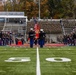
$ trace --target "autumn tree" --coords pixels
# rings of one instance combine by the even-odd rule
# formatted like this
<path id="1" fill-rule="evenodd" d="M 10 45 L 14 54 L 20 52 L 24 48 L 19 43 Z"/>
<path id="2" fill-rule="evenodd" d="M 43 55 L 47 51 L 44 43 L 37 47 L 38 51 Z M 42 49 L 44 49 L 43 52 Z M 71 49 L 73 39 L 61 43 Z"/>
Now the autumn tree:
<path id="1" fill-rule="evenodd" d="M 74 18 L 76 14 L 76 4 L 75 6 L 76 1 L 74 0 L 40 0 L 40 14 L 41 18 L 47 17 L 51 18 L 49 17 L 56 18 L 60 18 L 73 17 Z M 33 17 L 38 17 L 39 15 L 39 0 L 36 0 L 34 3 L 34 0 L 7 0 L 5 8 L 6 8 L 6 11 L 8 8 L 8 11 L 18 11 L 26 13 L 24 14 L 27 15 L 29 19 Z"/>
<path id="2" fill-rule="evenodd" d="M 61 0 L 48 0 L 48 5 L 49 15 L 53 18 L 59 18 L 61 14 L 63 11 L 61 3 Z"/>
<path id="3" fill-rule="evenodd" d="M 76 0 L 62 0 L 62 4 L 64 11 L 63 15 L 65 15 L 62 17 L 73 17 L 74 15 L 74 5 L 75 7 L 74 1 Z"/>

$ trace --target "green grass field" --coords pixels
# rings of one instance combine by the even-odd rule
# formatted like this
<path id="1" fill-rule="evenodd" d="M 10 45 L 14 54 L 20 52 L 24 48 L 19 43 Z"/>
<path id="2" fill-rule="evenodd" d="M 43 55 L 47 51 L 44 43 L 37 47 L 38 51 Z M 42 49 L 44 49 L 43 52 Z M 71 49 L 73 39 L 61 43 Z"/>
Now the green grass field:
<path id="1" fill-rule="evenodd" d="M 37 53 L 36 48 L 32 48 L 20 47 L 13 47 L 3 46 L 5 47 L 0 47 L 0 75 L 36 75 L 36 65 L 37 61 L 36 63 L 37 57 L 36 59 L 37 55 L 36 57 Z M 40 64 L 41 75 L 76 75 L 76 47 L 72 47 L 66 46 L 68 47 L 64 46 L 66 47 L 55 47 L 47 48 L 49 47 L 45 48 L 39 48 Z M 55 58 L 57 57 L 64 58 L 68 58 L 72 60 L 68 62 L 53 62 L 47 61 L 44 59 L 49 58 Z M 25 58 L 28 57 L 30 58 L 30 61 L 25 62 L 21 62 L 22 57 L 23 58 Z M 11 60 L 12 59 L 12 60 L 14 62 L 6 62 L 5 60 Z M 55 60 L 59 61 L 63 61 L 60 59 L 55 59 Z M 16 58 L 17 59 L 13 59 L 12 58 Z M 10 58 L 11 58 L 11 59 L 8 59 Z"/>

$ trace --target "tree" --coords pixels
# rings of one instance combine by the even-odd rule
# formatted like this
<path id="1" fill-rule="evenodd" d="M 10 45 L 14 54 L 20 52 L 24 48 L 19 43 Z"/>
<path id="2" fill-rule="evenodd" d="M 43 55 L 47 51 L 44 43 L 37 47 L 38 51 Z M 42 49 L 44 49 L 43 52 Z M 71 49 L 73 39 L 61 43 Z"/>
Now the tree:
<path id="1" fill-rule="evenodd" d="M 41 18 L 48 17 L 49 17 L 49 13 L 48 6 L 47 4 L 48 0 L 42 0 L 41 3 L 40 7 L 41 5 L 40 11 L 41 11 L 40 15 L 41 13 Z"/>
<path id="2" fill-rule="evenodd" d="M 0 6 L 0 11 L 3 11 L 4 9 L 4 7 L 2 6 Z"/>
<path id="3" fill-rule="evenodd" d="M 74 10 L 74 5 L 75 7 L 74 1 L 76 0 L 62 0 L 62 5 L 64 10 L 63 14 L 65 15 L 62 17 L 73 17 L 74 13 L 73 14 Z"/>
<path id="4" fill-rule="evenodd" d="M 76 1 L 74 0 L 40 0 L 40 10 L 40 14 L 41 18 L 47 17 L 51 18 L 49 17 L 56 18 L 60 18 L 73 17 L 74 18 L 76 14 L 75 15 L 76 4 L 75 6 Z M 6 11 L 8 8 L 8 11 L 20 11 L 21 13 L 21 11 L 25 13 L 26 17 L 27 15 L 29 19 L 35 16 L 36 17 L 40 16 L 39 15 L 39 3 L 38 2 L 39 0 L 35 0 L 37 1 L 35 3 L 34 0 L 13 0 L 12 4 L 10 1 L 11 0 L 8 0 L 6 4 Z M 17 1 L 19 2 L 16 2 Z"/>
<path id="5" fill-rule="evenodd" d="M 59 0 L 48 0 L 48 9 L 50 13 L 48 14 L 53 18 L 60 18 L 60 16 L 63 11 L 61 3 L 63 1 Z"/>

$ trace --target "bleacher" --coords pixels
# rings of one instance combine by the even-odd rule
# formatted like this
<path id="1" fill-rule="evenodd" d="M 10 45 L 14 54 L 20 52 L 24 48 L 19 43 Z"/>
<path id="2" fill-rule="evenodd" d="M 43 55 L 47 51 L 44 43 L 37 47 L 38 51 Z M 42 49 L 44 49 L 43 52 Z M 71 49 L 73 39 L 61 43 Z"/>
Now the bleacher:
<path id="1" fill-rule="evenodd" d="M 18 29 L 19 27 L 21 30 L 22 26 L 21 28 L 22 24 L 19 24 L 15 23 L 17 24 L 13 23 L 7 23 L 4 28 L 5 31 L 11 31 L 9 30 L 13 31 Z"/>
<path id="2" fill-rule="evenodd" d="M 50 21 L 46 20 L 47 21 L 38 21 L 38 23 L 41 29 L 45 29 L 44 30 L 47 35 L 46 39 L 47 37 L 47 40 L 51 40 L 51 39 L 55 41 L 56 43 L 57 41 L 57 36 L 63 36 L 63 31 L 61 25 L 60 20 L 48 20 Z M 29 32 L 31 27 L 34 28 L 35 23 L 33 22 L 35 21 L 27 21 L 27 26 L 21 26 L 24 24 L 14 23 L 7 23 L 4 30 L 6 31 L 10 30 L 9 31 L 11 30 L 16 32 L 16 33 L 20 32 L 23 33 L 24 33 L 26 29 L 26 34 L 29 34 L 27 33 Z M 72 20 L 73 21 L 67 20 L 63 20 L 64 30 L 65 28 L 65 33 L 70 33 L 76 26 L 76 21 Z M 0 29 L 1 31 L 4 27 L 4 24 L 2 23 L 0 23 Z M 51 41 L 47 41 L 50 43 L 51 43 Z M 28 36 L 26 35 L 26 39 Z M 18 28 L 19 30 L 19 31 L 18 32 Z M 24 31 L 20 31 L 21 30 L 22 30 Z M 25 29 L 25 27 L 26 27 L 26 28 Z M 52 36 L 52 34 L 53 34 L 53 35 Z"/>
<path id="3" fill-rule="evenodd" d="M 2 22 L 0 22 L 0 31 L 4 30 L 3 29 L 4 23 Z"/>
<path id="4" fill-rule="evenodd" d="M 62 33 L 62 29 L 60 23 L 57 21 L 58 22 L 54 21 L 40 21 L 38 22 L 41 29 L 45 29 L 43 30 L 48 34 L 56 34 L 54 33 L 58 34 L 56 33 Z M 35 24 L 34 25 L 34 21 L 29 21 L 31 22 L 27 22 L 27 34 L 32 26 L 33 28 Z"/>
<path id="5" fill-rule="evenodd" d="M 75 19 L 71 19 L 69 20 L 63 20 L 64 27 L 65 31 L 65 33 L 71 33 L 76 26 L 76 22 Z"/>
<path id="6" fill-rule="evenodd" d="M 44 29 L 44 31 L 48 34 L 57 34 L 62 33 L 62 27 L 61 29 L 60 19 L 56 20 L 57 19 L 53 20 L 55 19 L 51 20 L 42 20 L 38 22 L 40 27 L 40 28 Z M 65 33 L 70 33 L 76 26 L 76 21 L 74 20 L 68 20 L 64 19 L 63 22 L 64 27 L 65 31 Z M 16 30 L 18 27 L 19 26 L 20 28 L 19 24 L 12 24 L 12 26 L 9 22 L 5 28 L 5 30 L 11 30 L 9 29 Z M 27 34 L 32 26 L 32 28 L 33 28 L 35 24 L 33 20 L 32 21 L 28 21 L 27 24 L 27 29 L 26 27 L 27 30 Z M 0 23 L 0 30 L 2 30 L 4 26 L 4 23 Z M 21 30 L 23 29 L 22 27 Z M 22 25 L 21 24 L 21 26 L 22 26 Z"/>

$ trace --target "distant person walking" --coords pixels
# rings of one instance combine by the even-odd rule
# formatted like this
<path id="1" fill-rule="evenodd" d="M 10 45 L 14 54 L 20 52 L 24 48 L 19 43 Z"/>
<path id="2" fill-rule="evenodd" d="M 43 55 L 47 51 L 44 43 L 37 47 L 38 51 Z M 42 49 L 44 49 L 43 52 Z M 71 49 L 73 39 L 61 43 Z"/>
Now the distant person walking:
<path id="1" fill-rule="evenodd" d="M 43 47 L 43 46 L 45 43 L 45 36 L 46 38 L 45 33 L 42 28 L 41 30 L 40 28 L 39 39 L 39 44 L 42 49 Z"/>
<path id="2" fill-rule="evenodd" d="M 30 43 L 30 47 L 33 48 L 34 40 L 35 36 L 35 32 L 34 32 L 33 28 L 30 28 L 29 35 Z"/>

